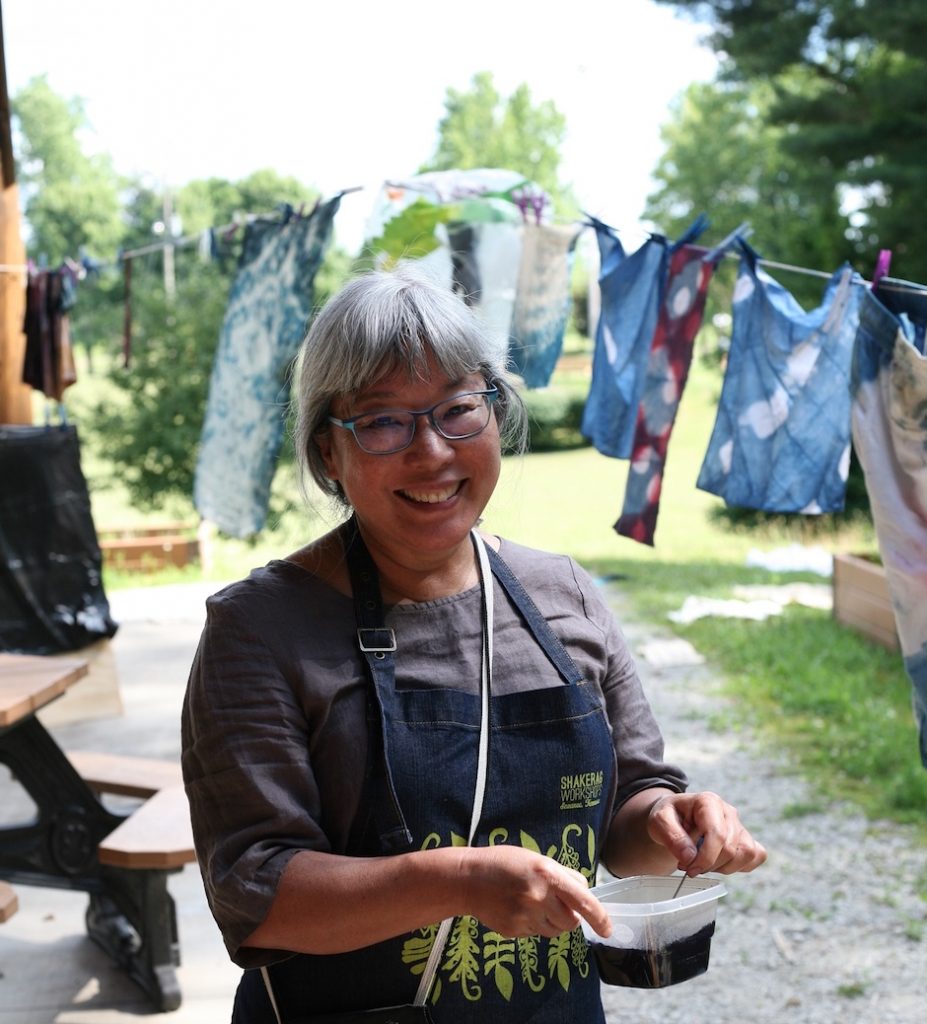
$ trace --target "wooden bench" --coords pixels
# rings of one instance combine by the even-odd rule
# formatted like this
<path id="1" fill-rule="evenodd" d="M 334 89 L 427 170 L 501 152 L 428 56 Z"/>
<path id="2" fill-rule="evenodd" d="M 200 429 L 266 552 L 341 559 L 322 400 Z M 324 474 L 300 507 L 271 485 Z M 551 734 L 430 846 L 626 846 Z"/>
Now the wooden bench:
<path id="1" fill-rule="evenodd" d="M 133 811 L 126 819 L 101 841 L 98 847 L 100 864 L 129 869 L 150 869 L 167 870 L 179 868 L 196 860 L 188 801 L 182 785 L 174 785 L 160 790 Z"/>
<path id="2" fill-rule="evenodd" d="M 83 779 L 95 792 L 148 799 L 163 789 L 182 784 L 181 768 L 177 762 L 153 758 L 119 755 L 80 750 L 66 751 L 69 760 Z"/>
<path id="3" fill-rule="evenodd" d="M 0 923 L 4 922 L 10 919 L 18 910 L 18 899 L 14 890 L 7 882 L 0 880 Z"/>
<path id="4" fill-rule="evenodd" d="M 99 863 L 131 869 L 172 869 L 196 861 L 188 804 L 182 782 L 181 768 L 177 762 L 152 758 L 73 750 L 67 752 L 68 759 L 91 789 L 99 793 L 142 798 L 144 802 L 99 844 Z"/>

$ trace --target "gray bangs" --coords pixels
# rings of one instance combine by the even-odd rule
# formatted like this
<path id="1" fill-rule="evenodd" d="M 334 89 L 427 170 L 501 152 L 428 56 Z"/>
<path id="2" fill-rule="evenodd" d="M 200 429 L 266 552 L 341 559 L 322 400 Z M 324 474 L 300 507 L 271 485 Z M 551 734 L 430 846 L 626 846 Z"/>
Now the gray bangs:
<path id="1" fill-rule="evenodd" d="M 429 356 L 433 357 L 441 371 L 452 380 L 477 372 L 489 370 L 494 347 L 480 325 L 453 293 L 438 290 L 413 277 L 409 280 L 397 272 L 378 279 L 363 278 L 351 283 L 335 301 L 346 300 L 343 311 L 328 306 L 319 317 L 328 320 L 326 313 L 334 314 L 331 324 L 322 323 L 307 340 L 306 367 L 314 379 L 315 391 L 327 394 L 329 402 L 338 396 L 355 394 L 395 371 L 406 371 L 411 379 L 424 378 Z M 318 342 L 310 345 L 314 333 Z"/>
<path id="2" fill-rule="evenodd" d="M 301 349 L 295 372 L 295 402 L 297 410 L 293 439 L 304 482 L 307 474 L 326 491 L 338 497 L 338 490 L 327 477 L 314 435 L 326 428 L 333 400 L 358 393 L 397 371 L 407 373 L 410 380 L 426 379 L 430 357 L 447 378 L 454 381 L 479 372 L 488 386 L 499 387 L 501 398 L 495 409 L 505 440 L 516 450 L 524 447 L 525 425 L 524 409 L 504 365 L 504 357 L 481 322 L 457 295 L 423 274 L 420 269 L 405 265 L 389 272 L 374 271 L 351 281 L 317 314 Z"/>

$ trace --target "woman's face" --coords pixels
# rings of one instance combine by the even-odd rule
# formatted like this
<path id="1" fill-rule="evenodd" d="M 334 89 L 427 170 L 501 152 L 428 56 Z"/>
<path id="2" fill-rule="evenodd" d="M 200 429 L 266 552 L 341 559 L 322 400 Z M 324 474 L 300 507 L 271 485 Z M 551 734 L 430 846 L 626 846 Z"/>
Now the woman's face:
<path id="1" fill-rule="evenodd" d="M 349 431 L 333 424 L 317 438 L 329 477 L 340 484 L 359 521 L 367 545 L 376 557 L 377 552 L 403 564 L 434 568 L 453 555 L 468 538 L 494 490 L 501 469 L 500 440 L 496 416 L 491 413 L 487 427 L 477 436 L 450 441 L 436 432 L 426 416 L 417 418 L 413 440 L 405 450 L 389 454 L 370 454 L 361 449 Z M 386 409 L 421 410 L 463 392 L 486 389 L 486 380 L 478 373 L 455 380 L 448 379 L 430 355 L 424 379 L 412 378 L 404 371 L 389 374 L 362 391 L 333 403 L 331 414 L 342 419 Z"/>

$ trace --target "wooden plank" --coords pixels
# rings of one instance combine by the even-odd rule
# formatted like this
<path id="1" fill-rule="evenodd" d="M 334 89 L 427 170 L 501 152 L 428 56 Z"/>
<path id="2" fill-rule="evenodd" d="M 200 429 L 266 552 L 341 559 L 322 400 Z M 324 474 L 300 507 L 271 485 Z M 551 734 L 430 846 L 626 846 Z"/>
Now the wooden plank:
<path id="1" fill-rule="evenodd" d="M 0 923 L 7 921 L 18 911 L 18 898 L 14 890 L 7 882 L 0 880 Z"/>
<path id="2" fill-rule="evenodd" d="M 7 726 L 34 712 L 65 692 L 74 683 L 87 674 L 88 669 L 86 661 L 26 655 L 0 653 L 0 726 Z"/>
<path id="3" fill-rule="evenodd" d="M 82 750 L 68 750 L 66 754 L 71 763 L 91 788 L 99 792 L 147 799 L 163 789 L 182 784 L 181 766 L 178 762 L 160 759 Z"/>
<path id="4" fill-rule="evenodd" d="M 835 585 L 841 585 L 849 589 L 862 590 L 890 603 L 888 587 L 883 567 L 877 563 L 854 555 L 837 555 L 834 559 L 834 575 Z"/>
<path id="5" fill-rule="evenodd" d="M 23 366 L 26 342 L 23 326 L 26 292 L 26 274 L 13 271 L 0 273 L 0 424 L 29 424 L 33 423 L 32 389 L 22 382 Z M 20 199 L 17 185 L 11 181 L 4 181 L 0 190 L 0 262 L 5 266 L 25 266 L 26 260 L 20 227 Z"/>
<path id="6" fill-rule="evenodd" d="M 147 524 L 143 523 L 98 527 L 97 533 L 99 539 L 108 539 L 159 536 L 168 535 L 192 535 L 196 529 L 196 525 L 182 521 L 172 521 L 158 524 Z"/>
<path id="7" fill-rule="evenodd" d="M 181 867 L 196 860 L 188 802 L 183 787 L 178 785 L 161 790 L 144 803 L 98 845 L 100 864 L 133 869 L 168 869 Z"/>
<path id="8" fill-rule="evenodd" d="M 144 536 L 98 541 L 105 563 L 113 567 L 127 570 L 144 569 L 156 569 L 168 565 L 183 567 L 199 558 L 199 544 L 196 539 L 177 536 Z"/>
<path id="9" fill-rule="evenodd" d="M 855 555 L 837 554 L 834 558 L 833 581 L 833 615 L 836 620 L 860 632 L 871 640 L 891 650 L 898 650 L 900 646 L 894 611 L 891 601 L 889 588 L 883 567 L 877 563 Z"/>

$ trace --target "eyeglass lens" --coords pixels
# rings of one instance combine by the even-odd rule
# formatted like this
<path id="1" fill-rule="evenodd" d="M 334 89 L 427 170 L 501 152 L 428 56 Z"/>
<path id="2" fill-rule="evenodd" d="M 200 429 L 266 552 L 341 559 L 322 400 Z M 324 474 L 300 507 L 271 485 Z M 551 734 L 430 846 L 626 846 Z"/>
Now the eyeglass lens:
<path id="1" fill-rule="evenodd" d="M 416 416 L 411 412 L 400 410 L 388 410 L 354 418 L 354 432 L 358 442 L 363 449 L 372 453 L 386 453 L 407 447 L 414 436 Z M 461 394 L 435 405 L 428 418 L 440 434 L 449 439 L 461 439 L 478 433 L 486 427 L 490 414 L 490 403 L 484 394 Z"/>

